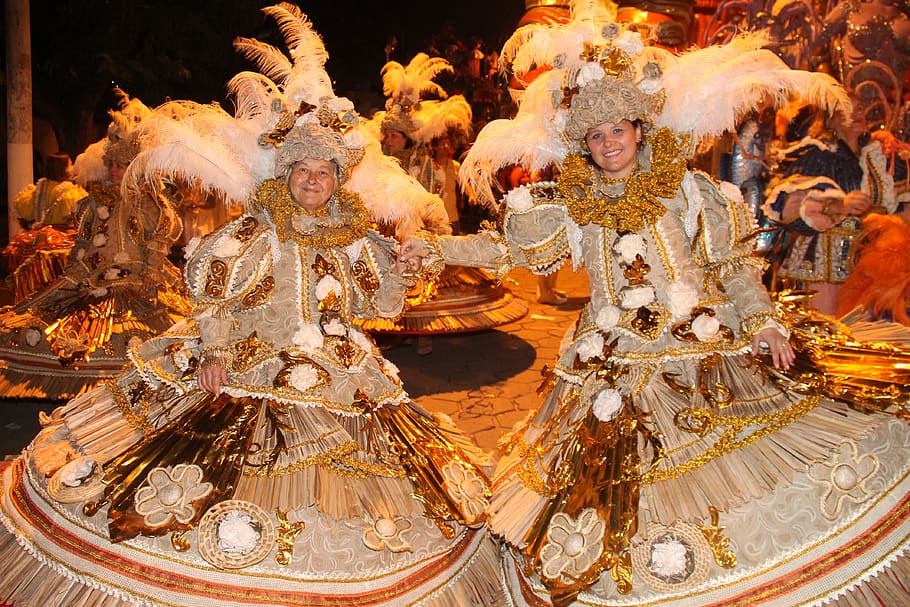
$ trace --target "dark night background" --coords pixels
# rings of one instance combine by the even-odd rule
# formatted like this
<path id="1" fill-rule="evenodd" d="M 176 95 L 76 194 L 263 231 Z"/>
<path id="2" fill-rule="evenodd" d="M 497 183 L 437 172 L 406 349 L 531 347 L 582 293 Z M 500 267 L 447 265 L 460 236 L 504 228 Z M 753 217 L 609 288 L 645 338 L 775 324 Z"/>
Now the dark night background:
<path id="1" fill-rule="evenodd" d="M 33 110 L 37 130 L 49 122 L 58 137 L 60 150 L 74 156 L 102 136 L 108 121 L 106 112 L 117 103 L 111 89 L 115 84 L 152 107 L 169 98 L 219 102 L 231 111 L 233 107 L 225 97 L 225 84 L 233 74 L 254 66 L 233 50 L 232 42 L 236 36 L 252 37 L 285 49 L 278 26 L 259 9 L 277 2 L 242 0 L 198 0 L 191 2 L 156 0 L 132 1 L 116 0 L 33 0 L 30 4 L 32 28 Z M 386 60 L 386 48 L 394 38 L 397 42 L 389 58 L 406 64 L 418 51 L 445 56 L 457 65 L 478 42 L 486 52 L 499 50 L 524 12 L 523 0 L 390 1 L 386 3 L 320 0 L 297 2 L 324 40 L 330 57 L 326 68 L 335 81 L 335 93 L 352 98 L 362 114 L 368 114 L 382 105 L 380 69 Z M 458 82 L 447 85 L 450 92 L 461 92 Z"/>

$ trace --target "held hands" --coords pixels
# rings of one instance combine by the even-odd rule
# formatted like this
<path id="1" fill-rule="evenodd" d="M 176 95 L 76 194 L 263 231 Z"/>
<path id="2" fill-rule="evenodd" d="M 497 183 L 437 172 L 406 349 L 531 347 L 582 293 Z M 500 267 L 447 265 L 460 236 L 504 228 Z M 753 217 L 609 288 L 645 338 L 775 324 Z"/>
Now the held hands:
<path id="1" fill-rule="evenodd" d="M 820 232 L 829 230 L 841 222 L 846 216 L 860 216 L 864 214 L 872 207 L 873 201 L 869 195 L 859 190 L 855 190 L 844 195 L 834 191 L 829 192 L 813 191 L 805 196 L 801 213 L 803 218 L 809 226 Z"/>
<path id="2" fill-rule="evenodd" d="M 413 237 L 407 237 L 399 248 L 398 255 L 392 269 L 393 273 L 403 277 L 415 278 L 418 277 L 423 266 L 423 260 L 429 253 L 429 248 L 426 243 L 421 239 Z"/>
<path id="3" fill-rule="evenodd" d="M 196 379 L 198 387 L 217 396 L 220 395 L 222 387 L 228 382 L 228 377 L 226 369 L 219 364 L 211 364 L 199 368 L 196 374 Z"/>
<path id="4" fill-rule="evenodd" d="M 770 352 L 773 362 L 775 368 L 785 370 L 790 368 L 795 361 L 796 356 L 788 338 L 775 328 L 769 326 L 756 333 L 753 339 L 752 350 L 753 357 L 759 354 L 761 345 L 765 344 Z"/>

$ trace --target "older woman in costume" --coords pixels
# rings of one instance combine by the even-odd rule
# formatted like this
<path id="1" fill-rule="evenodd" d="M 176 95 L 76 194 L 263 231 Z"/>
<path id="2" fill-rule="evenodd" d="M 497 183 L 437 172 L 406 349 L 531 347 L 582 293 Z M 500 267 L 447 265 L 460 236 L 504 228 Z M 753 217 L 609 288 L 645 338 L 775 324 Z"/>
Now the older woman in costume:
<path id="1" fill-rule="evenodd" d="M 121 108 L 113 112 L 107 138 L 91 146 L 76 159 L 75 169 L 77 181 L 86 186 L 88 193 L 74 209 L 75 239 L 62 275 L 28 298 L 0 312 L 0 393 L 7 397 L 62 399 L 73 397 L 95 386 L 101 380 L 114 377 L 128 362 L 128 349 L 166 329 L 189 311 L 178 269 L 167 258 L 183 227 L 160 179 L 152 179 L 138 187 L 123 187 L 121 181 L 140 149 L 138 126 L 155 115 L 153 110 L 121 93 Z"/>
<path id="2" fill-rule="evenodd" d="M 263 158 L 272 157 L 272 176 L 256 185 L 243 215 L 193 244 L 185 266 L 186 286 L 195 308 L 185 321 L 133 350 L 133 365 L 111 382 L 55 410 L 38 437 L 4 473 L 2 503 L 4 572 L 0 573 L 0 601 L 37 607 L 74 604 L 215 606 L 348 604 L 445 606 L 504 604 L 496 574 L 498 550 L 483 528 L 488 483 L 476 450 L 447 420 L 420 409 L 407 397 L 396 371 L 354 319 L 401 314 L 405 292 L 413 283 L 396 258 L 396 242 L 372 231 L 369 211 L 348 177 L 362 160 L 364 140 L 347 100 L 324 97 L 318 108 L 283 110 L 279 126 L 261 137 Z M 299 14 L 282 6 L 279 13 L 300 23 Z"/>
<path id="3" fill-rule="evenodd" d="M 483 533 L 466 527 L 483 521 L 486 482 L 463 438 L 409 401 L 393 368 L 353 320 L 356 315 L 399 315 L 408 281 L 394 262 L 393 242 L 371 231 L 368 213 L 358 195 L 341 187 L 359 152 L 328 127 L 309 122 L 293 129 L 277 155 L 276 177 L 260 184 L 246 214 L 203 239 L 188 256 L 187 285 L 195 307 L 192 317 L 134 351 L 135 365 L 112 382 L 59 408 L 25 455 L 8 470 L 3 509 L 12 534 L 5 537 L 5 559 L 18 561 L 0 580 L 0 597 L 26 605 L 43 605 L 43 592 L 52 587 L 73 602 L 109 593 L 122 599 L 118 604 L 149 597 L 158 604 L 243 605 L 273 595 L 277 604 L 386 599 L 401 606 L 436 593 L 428 605 L 496 604 L 496 582 L 491 573 L 495 549 Z M 58 511 L 65 515 L 40 532 L 38 522 Z M 102 588 L 88 576 L 83 571 L 102 571 Z M 17 540 L 44 556 L 40 561 L 17 545 Z M 55 543 L 59 535 L 76 540 L 69 548 Z"/>
<path id="4" fill-rule="evenodd" d="M 762 261 L 753 254 L 748 240 L 756 226 L 736 188 L 686 168 L 689 141 L 735 125 L 735 114 L 714 113 L 702 124 L 690 113 L 730 94 L 750 106 L 753 86 L 828 91 L 840 101 L 834 82 L 820 75 L 793 72 L 746 37 L 723 49 L 714 48 L 676 57 L 643 45 L 639 34 L 611 23 L 610 15 L 586 12 L 529 44 L 515 60 L 555 66 L 531 84 L 514 121 L 490 123 L 479 135 L 461 173 L 482 191 L 481 179 L 505 165 L 542 166 L 556 161 L 562 170 L 557 180 L 524 185 L 507 193 L 503 231 L 464 237 L 442 236 L 406 242 L 403 258 L 422 253 L 451 263 L 483 265 L 503 274 L 516 265 L 542 273 L 569 256 L 587 272 L 592 295 L 542 387 L 543 404 L 502 441 L 489 512 L 492 531 L 505 540 L 503 578 L 516 605 L 749 605 L 870 604 L 876 594 L 887 604 L 907 602 L 908 561 L 897 557 L 906 547 L 910 517 L 907 499 L 909 430 L 905 420 L 864 411 L 874 405 L 848 389 L 839 390 L 820 346 L 837 332 L 823 322 L 788 325 L 761 285 Z M 874 403 L 906 417 L 906 374 L 897 373 L 893 399 Z M 740 61 L 745 57 L 755 72 L 744 80 Z M 510 145 L 518 132 L 526 134 L 523 145 Z M 868 372 L 885 381 L 884 366 Z"/>

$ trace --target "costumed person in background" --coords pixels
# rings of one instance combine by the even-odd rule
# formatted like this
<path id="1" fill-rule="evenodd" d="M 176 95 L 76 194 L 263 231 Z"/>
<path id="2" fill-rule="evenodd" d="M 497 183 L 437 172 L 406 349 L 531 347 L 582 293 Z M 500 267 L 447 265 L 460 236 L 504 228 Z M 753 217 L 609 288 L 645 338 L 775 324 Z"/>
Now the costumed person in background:
<path id="1" fill-rule="evenodd" d="M 400 240 L 422 229 L 438 234 L 450 234 L 458 229 L 459 192 L 457 180 L 458 162 L 454 159 L 453 132 L 466 139 L 471 131 L 472 109 L 462 95 L 448 96 L 444 89 L 432 80 L 441 74 L 454 70 L 446 59 L 419 53 L 406 65 L 390 60 L 382 69 L 383 92 L 387 97 L 385 110 L 375 113 L 368 126 L 381 135 L 384 149 L 400 161 L 402 165 L 433 197 L 419 205 L 420 223 L 416 225 L 401 222 L 383 228 L 384 232 L 393 234 Z M 449 267 L 436 280 L 421 283 L 418 289 L 409 294 L 407 311 L 397 320 L 379 319 L 365 321 L 364 327 L 378 335 L 384 347 L 410 342 L 409 336 L 416 334 L 417 353 L 424 355 L 432 353 L 432 334 L 462 333 L 487 329 L 520 319 L 527 313 L 527 304 L 483 271 L 475 268 Z M 399 133 L 410 143 L 403 153 L 388 145 L 392 142 L 400 142 Z"/>
<path id="2" fill-rule="evenodd" d="M 171 258 L 178 264 L 182 264 L 184 247 L 194 238 L 206 235 L 226 222 L 239 216 L 244 208 L 242 202 L 225 200 L 219 192 L 201 187 L 199 183 L 179 177 L 167 182 L 167 196 L 181 218 L 183 229 L 180 240 L 172 248 Z M 155 112 L 151 122 L 143 135 L 147 141 L 154 139 L 156 131 L 170 132 L 174 125 L 193 121 L 197 113 L 217 112 L 216 108 L 186 100 L 169 100 L 155 108 Z M 135 172 L 142 174 L 148 171 L 144 169 Z"/>
<path id="3" fill-rule="evenodd" d="M 795 288 L 815 292 L 810 304 L 822 313 L 833 315 L 836 311 L 838 291 L 851 272 L 853 265 L 852 246 L 858 236 L 862 217 L 875 208 L 879 212 L 894 212 L 896 205 L 893 190 L 893 180 L 887 170 L 886 159 L 878 142 L 867 142 L 862 106 L 854 100 L 850 116 L 841 111 L 830 117 L 808 104 L 794 120 L 809 125 L 805 136 L 790 147 L 778 153 L 779 161 L 773 169 L 762 210 L 765 216 L 780 227 L 768 253 L 769 258 L 777 266 L 774 273 L 781 284 L 773 288 Z"/>
<path id="4" fill-rule="evenodd" d="M 839 80 L 863 101 L 867 126 L 870 131 L 880 128 L 893 128 L 896 122 L 894 117 L 906 106 L 905 94 L 906 80 L 910 63 L 910 7 L 905 0 L 842 0 L 833 5 L 823 19 L 822 40 L 830 43 L 829 53 L 832 71 Z"/>
<path id="5" fill-rule="evenodd" d="M 229 121 L 213 110 L 211 127 L 226 136 L 203 147 L 186 134 L 144 154 L 142 165 L 197 178 L 234 199 L 246 187 L 251 191 L 244 214 L 190 246 L 184 275 L 195 310 L 185 321 L 133 350 L 133 365 L 118 378 L 60 407 L 25 453 L 5 471 L 1 512 L 9 533 L 2 534 L 0 600 L 17 605 L 105 605 L 218 606 L 358 604 L 435 607 L 507 604 L 497 580 L 498 549 L 484 528 L 487 481 L 476 449 L 447 420 L 418 408 L 406 395 L 395 370 L 353 320 L 358 316 L 399 315 L 410 279 L 396 256 L 397 243 L 372 230 L 370 214 L 353 185 L 364 161 L 366 139 L 350 101 L 333 96 L 322 67 L 326 57 L 322 42 L 296 7 L 281 4 L 263 10 L 276 18 L 293 46 L 286 79 L 271 83 L 263 76 L 231 81 L 238 96 L 238 115 Z M 210 163 L 194 162 L 208 152 Z M 203 128 L 201 114 L 191 128 Z"/>
<path id="6" fill-rule="evenodd" d="M 561 167 L 557 180 L 521 186 L 507 194 L 503 232 L 407 240 L 401 256 L 493 267 L 500 277 L 517 265 L 542 273 L 568 256 L 586 271 L 592 295 L 542 386 L 543 404 L 502 440 L 489 511 L 491 530 L 506 542 L 502 572 L 513 605 L 599 606 L 862 605 L 907 603 L 910 464 L 905 456 L 909 443 L 907 350 L 877 351 L 850 340 L 840 327 L 772 303 L 760 280 L 764 261 L 753 254 L 748 238 L 757 227 L 737 188 L 687 168 L 687 159 L 701 142 L 732 128 L 767 95 L 780 107 L 787 95 L 812 91 L 814 104 L 833 109 L 850 100 L 828 75 L 791 70 L 754 34 L 734 38 L 729 45 L 675 54 L 645 45 L 639 34 L 612 22 L 614 14 L 591 3 L 574 3 L 571 22 L 544 30 L 520 46 L 515 65 L 548 64 L 555 67 L 530 83 L 515 118 L 484 127 L 464 161 L 462 173 L 476 191 L 489 186 L 501 166 Z"/>
<path id="7" fill-rule="evenodd" d="M 4 249 L 15 303 L 23 301 L 62 273 L 74 241 L 73 211 L 77 203 L 86 196 L 85 190 L 71 181 L 72 162 L 67 154 L 50 154 L 46 160 L 46 175 L 17 194 L 14 203 L 17 215 L 24 231 L 18 233 Z"/>
<path id="8" fill-rule="evenodd" d="M 527 26 L 537 26 L 551 24 L 564 24 L 570 19 L 570 7 L 567 1 L 551 2 L 547 0 L 525 0 L 525 13 L 519 21 L 517 29 L 524 32 L 531 28 L 521 30 Z M 509 80 L 509 93 L 515 103 L 520 104 L 522 94 L 527 85 L 540 73 L 552 67 L 545 65 L 532 65 L 523 73 L 514 73 L 512 63 L 514 50 L 508 42 L 499 57 L 499 69 Z M 559 267 L 555 267 L 552 272 L 538 276 L 536 297 L 539 303 L 557 306 L 564 304 L 568 301 L 567 293 L 557 288 L 558 273 Z M 539 181 L 550 181 L 554 176 L 554 167 L 529 172 L 526 168 L 517 166 L 507 169 L 507 173 L 501 181 L 505 191 L 524 184 Z M 510 41 L 514 43 L 516 39 L 520 41 L 523 36 L 511 36 Z"/>
<path id="9" fill-rule="evenodd" d="M 455 154 L 472 135 L 472 108 L 463 95 L 448 96 L 440 89 L 442 99 L 425 99 L 413 105 L 411 116 L 416 128 L 408 135 L 415 144 L 404 168 L 430 192 L 442 198 L 452 233 L 460 233 L 460 211 L 463 204 L 463 197 L 456 179 L 461 164 L 455 159 Z"/>
<path id="10" fill-rule="evenodd" d="M 857 309 L 862 309 L 862 318 L 868 320 L 889 320 L 910 326 L 910 236 L 910 176 L 907 165 L 910 154 L 910 145 L 900 142 L 891 132 L 880 130 L 872 133 L 871 138 L 881 144 L 889 169 L 882 177 L 898 206 L 893 213 L 870 213 L 863 217 L 860 232 L 854 244 L 854 266 L 837 295 L 836 316 L 842 319 Z"/>
<path id="11" fill-rule="evenodd" d="M 396 159 L 406 171 L 410 165 L 416 147 L 410 135 L 416 131 L 419 125 L 415 120 L 415 113 L 420 107 L 424 94 L 430 94 L 445 98 L 446 94 L 443 88 L 432 80 L 440 74 L 453 71 L 451 64 L 445 59 L 437 57 L 432 58 L 424 53 L 419 53 L 405 66 L 395 61 L 388 61 L 382 69 L 383 93 L 387 96 L 386 109 L 376 112 L 366 124 L 380 138 L 383 153 Z M 431 192 L 429 196 L 423 198 L 418 210 L 419 223 L 398 220 L 393 226 L 380 225 L 380 230 L 388 235 L 393 235 L 400 240 L 422 228 L 445 235 L 452 232 L 449 216 L 445 204 L 439 194 Z"/>
<path id="12" fill-rule="evenodd" d="M 194 238 L 207 235 L 226 222 L 239 216 L 242 207 L 227 204 L 217 196 L 203 191 L 188 184 L 175 184 L 170 190 L 172 203 L 180 216 L 183 226 L 183 230 L 179 244 L 184 247 Z"/>
<path id="13" fill-rule="evenodd" d="M 0 393 L 7 397 L 62 399 L 72 397 L 117 374 L 128 363 L 128 349 L 171 326 L 190 309 L 182 290 L 181 273 L 166 258 L 180 235 L 182 223 L 165 195 L 160 181 L 141 189 L 122 187 L 121 181 L 130 163 L 140 150 L 138 126 L 154 113 L 137 99 L 130 100 L 122 91 L 121 109 L 110 112 L 112 119 L 106 138 L 92 145 L 76 158 L 75 177 L 89 192 L 74 211 L 75 242 L 62 275 L 29 298 L 0 312 Z"/>

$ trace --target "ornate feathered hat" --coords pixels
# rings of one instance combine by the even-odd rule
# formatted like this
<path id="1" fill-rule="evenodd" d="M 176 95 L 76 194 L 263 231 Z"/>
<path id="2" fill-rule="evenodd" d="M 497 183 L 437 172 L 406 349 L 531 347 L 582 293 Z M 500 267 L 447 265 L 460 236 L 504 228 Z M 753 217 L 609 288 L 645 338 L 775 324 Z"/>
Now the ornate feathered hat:
<path id="1" fill-rule="evenodd" d="M 454 69 L 449 61 L 440 57 L 431 57 L 425 53 L 417 53 L 406 66 L 396 61 L 388 61 L 381 70 L 383 91 L 387 98 L 384 110 L 375 113 L 371 120 L 374 130 L 380 132 L 391 129 L 400 131 L 418 145 L 427 145 L 434 139 L 451 132 L 456 132 L 462 137 L 469 137 L 472 133 L 472 108 L 462 95 L 449 96 L 442 86 L 433 81 L 441 73 L 452 73 Z"/>
<path id="2" fill-rule="evenodd" d="M 351 101 L 335 94 L 325 66 L 328 56 L 323 41 L 305 14 L 292 4 L 282 3 L 261 9 L 276 21 L 287 45 L 287 54 L 272 45 L 239 36 L 233 46 L 256 64 L 260 71 L 244 71 L 234 76 L 227 85 L 237 108 L 232 116 L 216 104 L 203 105 L 191 102 L 171 102 L 167 111 L 157 108 L 154 128 L 150 128 L 146 147 L 133 163 L 126 177 L 136 182 L 169 174 L 196 183 L 203 189 L 220 193 L 228 202 L 247 203 L 262 180 L 285 175 L 289 164 L 306 156 L 335 161 L 346 187 L 360 195 L 374 219 L 391 223 L 412 221 L 419 205 L 429 194 L 395 162 L 383 155 L 377 136 L 364 126 Z"/>
<path id="3" fill-rule="evenodd" d="M 388 61 L 381 70 L 383 93 L 386 97 L 385 110 L 377 113 L 374 118 L 380 125 L 380 130 L 396 129 L 409 137 L 420 127 L 419 122 L 415 120 L 415 113 L 419 111 L 423 100 L 429 96 L 441 99 L 448 98 L 445 90 L 433 80 L 440 74 L 454 72 L 453 67 L 445 58 L 431 57 L 425 53 L 417 53 L 406 66 L 396 61 Z"/>
<path id="4" fill-rule="evenodd" d="M 108 112 L 111 119 L 105 137 L 89 146 L 78 155 L 73 165 L 74 180 L 81 185 L 104 180 L 108 175 L 108 169 L 113 163 L 129 165 L 141 151 L 143 132 L 142 123 L 152 118 L 156 113 L 137 98 L 131 98 L 121 89 L 115 87 L 114 92 L 118 98 L 118 108 Z"/>
<path id="5" fill-rule="evenodd" d="M 128 165 L 138 154 L 140 150 L 139 135 L 139 124 L 154 115 L 154 111 L 136 98 L 130 99 L 126 93 L 119 88 L 114 90 L 119 97 L 119 110 L 109 110 L 111 121 L 108 128 L 104 151 L 104 162 L 108 166 L 114 163 Z"/>
<path id="6" fill-rule="evenodd" d="M 478 135 L 458 174 L 464 186 L 482 200 L 494 200 L 495 173 L 507 165 L 519 165 L 531 170 L 561 165 L 568 153 L 583 153 L 581 142 L 587 130 L 605 121 L 642 120 L 646 126 L 671 129 L 678 141 L 690 143 L 682 148 L 683 155 L 692 156 L 699 144 L 733 129 L 744 115 L 762 106 L 781 107 L 796 93 L 829 112 L 850 107 L 846 91 L 828 74 L 792 70 L 766 46 L 768 37 L 760 33 L 743 34 L 725 45 L 692 50 L 678 55 L 650 44 L 632 26 L 616 22 L 615 5 L 610 7 L 597 0 L 574 0 L 571 4 L 571 17 L 567 23 L 521 27 L 504 46 L 503 56 L 515 74 L 532 73 L 534 66 L 553 66 L 528 84 L 515 118 L 492 121 Z"/>

